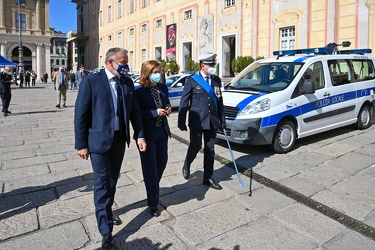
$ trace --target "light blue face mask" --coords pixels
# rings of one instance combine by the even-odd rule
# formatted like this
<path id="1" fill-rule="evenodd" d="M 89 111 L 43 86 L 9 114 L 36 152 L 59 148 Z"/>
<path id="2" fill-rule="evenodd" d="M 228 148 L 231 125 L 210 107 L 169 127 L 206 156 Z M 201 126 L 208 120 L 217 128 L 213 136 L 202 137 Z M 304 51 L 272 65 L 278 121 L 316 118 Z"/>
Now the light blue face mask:
<path id="1" fill-rule="evenodd" d="M 159 73 L 154 73 L 150 75 L 150 78 L 151 82 L 155 83 L 159 83 L 161 79 L 161 74 Z"/>

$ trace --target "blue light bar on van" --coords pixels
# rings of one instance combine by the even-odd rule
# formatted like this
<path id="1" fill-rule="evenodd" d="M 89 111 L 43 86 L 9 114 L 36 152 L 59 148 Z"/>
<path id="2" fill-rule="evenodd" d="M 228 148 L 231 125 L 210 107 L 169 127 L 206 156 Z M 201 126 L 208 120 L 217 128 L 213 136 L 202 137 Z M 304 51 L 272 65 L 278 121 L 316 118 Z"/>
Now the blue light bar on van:
<path id="1" fill-rule="evenodd" d="M 314 48 L 298 49 L 290 50 L 274 51 L 273 54 L 275 56 L 295 55 L 298 54 L 323 54 L 321 55 L 333 54 L 333 52 L 336 52 L 336 54 L 359 54 L 372 53 L 372 49 L 357 49 L 347 50 L 335 51 L 329 46 L 327 47 Z"/>

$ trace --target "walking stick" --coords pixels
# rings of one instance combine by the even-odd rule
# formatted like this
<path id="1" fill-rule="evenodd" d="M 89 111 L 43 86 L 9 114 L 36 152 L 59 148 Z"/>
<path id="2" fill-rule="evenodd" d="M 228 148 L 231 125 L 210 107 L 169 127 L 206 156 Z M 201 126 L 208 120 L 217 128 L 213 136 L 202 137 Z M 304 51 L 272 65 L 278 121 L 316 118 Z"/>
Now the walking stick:
<path id="1" fill-rule="evenodd" d="M 234 164 L 238 179 L 241 188 L 244 188 L 244 185 L 242 181 L 236 164 L 232 150 L 230 146 L 229 140 L 225 129 L 223 129 L 224 134 L 227 142 L 230 153 L 231 154 L 232 160 Z"/>

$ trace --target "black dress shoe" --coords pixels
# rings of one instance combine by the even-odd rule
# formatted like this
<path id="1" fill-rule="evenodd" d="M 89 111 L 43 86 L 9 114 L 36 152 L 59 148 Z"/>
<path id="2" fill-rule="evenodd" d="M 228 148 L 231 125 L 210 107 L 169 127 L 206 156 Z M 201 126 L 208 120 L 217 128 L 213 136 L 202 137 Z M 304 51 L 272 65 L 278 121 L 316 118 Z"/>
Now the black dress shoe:
<path id="1" fill-rule="evenodd" d="M 203 184 L 209 186 L 214 189 L 221 190 L 222 188 L 220 184 L 218 184 L 212 177 L 209 179 L 203 179 Z"/>
<path id="2" fill-rule="evenodd" d="M 56 108 L 60 108 L 60 107 L 59 103 L 57 106 L 56 104 Z"/>
<path id="3" fill-rule="evenodd" d="M 103 249 L 110 249 L 113 245 L 114 243 L 112 233 L 108 233 L 102 236 L 102 245 L 101 245 Z"/>
<path id="4" fill-rule="evenodd" d="M 122 220 L 120 219 L 118 215 L 113 214 L 112 217 L 112 221 L 114 225 L 121 225 L 122 224 Z"/>
<path id="5" fill-rule="evenodd" d="M 4 116 L 8 116 L 8 113 L 6 112 L 4 112 Z"/>
<path id="6" fill-rule="evenodd" d="M 67 107 L 64 103 L 63 106 L 65 109 Z"/>
<path id="7" fill-rule="evenodd" d="M 187 163 L 185 159 L 185 161 L 182 169 L 182 172 L 184 179 L 188 180 L 190 175 L 190 167 Z"/>
<path id="8" fill-rule="evenodd" d="M 160 213 L 158 206 L 154 206 L 156 207 L 150 207 L 150 214 L 154 217 L 159 217 L 161 215 L 161 211 Z"/>
<path id="9" fill-rule="evenodd" d="M 6 113 L 11 114 L 11 112 L 7 110 Z"/>

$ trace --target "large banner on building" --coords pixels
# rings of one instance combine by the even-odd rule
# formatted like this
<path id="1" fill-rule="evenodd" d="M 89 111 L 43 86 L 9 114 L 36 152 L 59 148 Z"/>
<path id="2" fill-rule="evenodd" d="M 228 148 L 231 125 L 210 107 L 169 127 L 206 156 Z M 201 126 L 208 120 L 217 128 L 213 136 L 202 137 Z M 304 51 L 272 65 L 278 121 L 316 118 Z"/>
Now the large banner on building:
<path id="1" fill-rule="evenodd" d="M 176 60 L 176 23 L 168 25 L 166 27 L 167 34 L 166 32 L 166 54 L 167 60 L 165 61 L 169 62 L 172 60 Z"/>
<path id="2" fill-rule="evenodd" d="M 211 52 L 213 52 L 213 14 L 207 14 L 209 15 L 201 16 L 199 19 L 199 43 L 200 53 Z"/>

